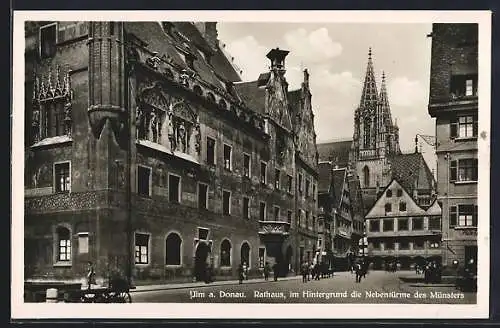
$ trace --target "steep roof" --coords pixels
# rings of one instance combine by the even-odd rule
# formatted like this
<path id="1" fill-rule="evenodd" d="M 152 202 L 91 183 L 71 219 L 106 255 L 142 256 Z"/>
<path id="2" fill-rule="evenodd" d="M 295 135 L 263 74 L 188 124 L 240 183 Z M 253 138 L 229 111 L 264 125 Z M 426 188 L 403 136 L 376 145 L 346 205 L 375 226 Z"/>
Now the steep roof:
<path id="1" fill-rule="evenodd" d="M 318 193 L 328 193 L 332 184 L 332 174 L 333 176 L 332 164 L 329 162 L 320 162 L 318 165 Z"/>
<path id="2" fill-rule="evenodd" d="M 300 109 L 300 103 L 302 95 L 302 93 L 301 89 L 297 89 L 295 90 L 289 91 L 287 95 L 288 99 L 289 109 L 289 113 L 292 120 L 294 126 L 297 126 L 297 120 L 299 116 L 298 116 Z"/>
<path id="3" fill-rule="evenodd" d="M 243 82 L 234 84 L 234 88 L 235 88 L 241 100 L 252 110 L 258 113 L 263 114 L 265 113 L 265 101 L 266 91 L 264 86 L 260 87 L 258 79 L 257 81 Z"/>
<path id="4" fill-rule="evenodd" d="M 435 146 L 436 138 L 434 136 L 424 135 L 419 135 L 419 137 L 420 137 L 428 144 L 433 147 Z"/>
<path id="5" fill-rule="evenodd" d="M 402 154 L 396 155 L 390 158 L 391 164 L 392 177 L 398 180 L 404 188 L 411 192 L 416 188 L 419 190 L 431 190 L 435 184 L 434 178 L 421 153 L 409 153 L 407 154 Z"/>
<path id="6" fill-rule="evenodd" d="M 337 141 L 324 143 L 318 143 L 317 146 L 320 161 L 331 161 L 340 167 L 347 167 L 349 160 L 349 156 L 352 144 L 352 140 L 341 140 Z"/>
<path id="7" fill-rule="evenodd" d="M 334 169 L 332 175 L 333 184 L 334 192 L 334 196 L 335 202 L 334 200 L 335 207 L 339 207 L 341 203 L 343 194 L 342 192 L 346 177 L 346 172 L 348 171 L 344 168 L 340 168 L 342 169 Z"/>
<path id="8" fill-rule="evenodd" d="M 160 56 L 165 55 L 169 56 L 175 64 L 186 67 L 188 65 L 184 62 L 182 52 L 187 51 L 196 58 L 193 63 L 194 69 L 201 79 L 217 88 L 226 89 L 226 85 L 225 81 L 240 81 L 239 75 L 218 46 L 217 49 L 211 49 L 203 36 L 200 32 L 192 23 L 186 22 L 172 22 L 172 33 L 167 33 L 162 26 L 160 22 L 124 22 L 126 32 L 134 35 L 145 43 L 148 50 L 157 52 Z"/>

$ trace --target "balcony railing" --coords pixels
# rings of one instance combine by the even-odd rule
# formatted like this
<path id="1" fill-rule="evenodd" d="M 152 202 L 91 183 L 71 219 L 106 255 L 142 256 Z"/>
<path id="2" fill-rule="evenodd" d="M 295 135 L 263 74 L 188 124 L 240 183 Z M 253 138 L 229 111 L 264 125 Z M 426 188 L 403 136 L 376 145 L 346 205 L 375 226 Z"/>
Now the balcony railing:
<path id="1" fill-rule="evenodd" d="M 382 250 L 378 249 L 372 249 L 368 251 L 368 254 L 372 256 L 429 256 L 437 256 L 442 254 L 442 250 L 439 248 L 430 248 L 426 249 L 402 249 L 404 250 L 396 249 L 390 249 L 392 250 L 386 249 Z"/>
<path id="2" fill-rule="evenodd" d="M 289 234 L 289 231 L 290 225 L 288 222 L 280 221 L 259 221 L 259 234 L 264 235 L 280 235 L 285 236 Z"/>

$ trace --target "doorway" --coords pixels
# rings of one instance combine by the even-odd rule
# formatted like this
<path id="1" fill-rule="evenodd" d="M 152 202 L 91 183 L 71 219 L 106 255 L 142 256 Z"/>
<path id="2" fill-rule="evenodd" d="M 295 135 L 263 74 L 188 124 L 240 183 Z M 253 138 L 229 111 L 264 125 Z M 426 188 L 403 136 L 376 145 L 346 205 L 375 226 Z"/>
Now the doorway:
<path id="1" fill-rule="evenodd" d="M 286 250 L 286 261 L 284 271 L 285 275 L 289 272 L 290 272 L 292 268 L 293 250 L 291 246 L 288 246 Z"/>
<path id="2" fill-rule="evenodd" d="M 210 252 L 210 250 L 209 246 L 205 243 L 201 242 L 202 243 L 199 243 L 196 249 L 195 256 L 195 275 L 196 281 L 204 281 L 206 278 L 206 273 L 208 265 L 208 260 Z"/>

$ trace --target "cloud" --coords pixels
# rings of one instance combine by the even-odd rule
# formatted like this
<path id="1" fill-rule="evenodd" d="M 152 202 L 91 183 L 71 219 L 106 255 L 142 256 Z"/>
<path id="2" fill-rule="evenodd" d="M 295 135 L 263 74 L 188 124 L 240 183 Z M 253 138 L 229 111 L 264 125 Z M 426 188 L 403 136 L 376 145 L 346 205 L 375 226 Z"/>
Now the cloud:
<path id="1" fill-rule="evenodd" d="M 259 74 L 268 71 L 268 62 L 266 56 L 268 49 L 257 42 L 254 36 L 249 35 L 234 41 L 226 45 L 226 49 L 234 59 L 234 63 L 241 69 L 243 70 L 242 75 L 242 79 L 246 81 L 257 79 Z"/>
<path id="2" fill-rule="evenodd" d="M 337 56 L 341 54 L 343 49 L 341 44 L 332 40 L 327 29 L 323 27 L 308 33 L 303 27 L 286 33 L 284 37 L 286 44 L 291 52 L 302 60 L 310 64 L 313 63 L 320 63 Z"/>
<path id="3" fill-rule="evenodd" d="M 428 100 L 426 90 L 420 81 L 414 81 L 410 80 L 406 77 L 397 77 L 397 78 L 390 80 L 388 86 L 388 91 L 389 101 L 391 105 L 399 106 L 408 107 L 420 104 L 426 104 Z"/>

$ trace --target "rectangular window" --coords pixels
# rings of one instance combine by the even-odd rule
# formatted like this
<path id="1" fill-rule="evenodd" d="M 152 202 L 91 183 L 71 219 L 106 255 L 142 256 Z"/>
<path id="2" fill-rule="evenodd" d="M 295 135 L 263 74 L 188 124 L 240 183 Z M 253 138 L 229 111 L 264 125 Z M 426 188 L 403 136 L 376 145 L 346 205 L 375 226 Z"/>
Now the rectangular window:
<path id="1" fill-rule="evenodd" d="M 317 184 L 313 183 L 312 188 L 312 194 L 313 200 L 316 200 L 316 185 Z"/>
<path id="2" fill-rule="evenodd" d="M 302 194 L 302 174 L 299 174 L 298 177 L 298 189 L 300 194 Z"/>
<path id="3" fill-rule="evenodd" d="M 135 263 L 138 264 L 148 264 L 149 254 L 149 236 L 148 234 L 136 233 L 135 236 Z"/>
<path id="4" fill-rule="evenodd" d="M 394 242 L 385 242 L 384 245 L 384 249 L 389 250 L 394 250 Z"/>
<path id="5" fill-rule="evenodd" d="M 403 191 L 402 193 L 402 189 L 397 189 L 397 197 L 402 197 Z"/>
<path id="6" fill-rule="evenodd" d="M 274 206 L 274 221 L 280 221 L 280 208 L 276 206 Z"/>
<path id="7" fill-rule="evenodd" d="M 392 196 L 392 190 L 388 189 L 386 192 L 386 196 L 387 198 L 391 198 Z"/>
<path id="8" fill-rule="evenodd" d="M 467 96 L 472 96 L 474 94 L 473 87 L 473 81 L 472 79 L 468 79 L 467 81 L 466 79 L 465 94 Z"/>
<path id="9" fill-rule="evenodd" d="M 231 160 L 232 154 L 232 149 L 230 145 L 224 144 L 224 168 L 227 170 L 232 170 L 232 164 Z"/>
<path id="10" fill-rule="evenodd" d="M 261 162 L 260 173 L 260 180 L 261 184 L 267 184 L 267 164 L 265 162 Z"/>
<path id="11" fill-rule="evenodd" d="M 401 241 L 399 244 L 399 249 L 402 250 L 408 250 L 409 248 L 409 242 L 407 241 Z"/>
<path id="12" fill-rule="evenodd" d="M 383 231 L 393 231 L 394 229 L 394 220 L 392 219 L 385 219 L 387 220 L 383 220 Z"/>
<path id="13" fill-rule="evenodd" d="M 169 185 L 168 189 L 169 197 L 169 201 L 172 202 L 180 203 L 180 177 L 173 175 L 169 174 Z"/>
<path id="14" fill-rule="evenodd" d="M 40 28 L 39 36 L 40 38 L 39 42 L 40 46 L 40 54 L 41 58 L 47 58 L 52 57 L 56 54 L 57 34 L 57 23 L 47 25 Z"/>
<path id="15" fill-rule="evenodd" d="M 406 212 L 406 202 L 400 202 L 399 205 L 399 211 L 404 212 Z"/>
<path id="16" fill-rule="evenodd" d="M 223 191 L 223 214 L 226 215 L 230 215 L 231 195 L 232 194 L 228 191 Z"/>
<path id="17" fill-rule="evenodd" d="M 423 222 L 423 218 L 412 218 L 412 230 L 423 230 L 424 228 Z"/>
<path id="18" fill-rule="evenodd" d="M 452 139 L 457 138 L 476 138 L 478 134 L 478 123 L 476 115 L 470 115 L 466 116 L 459 116 L 456 121 L 451 121 L 450 126 L 450 136 Z"/>
<path id="19" fill-rule="evenodd" d="M 305 197 L 309 197 L 310 187 L 310 180 L 308 179 L 306 179 L 305 186 Z"/>
<path id="20" fill-rule="evenodd" d="M 202 228 L 198 228 L 198 239 L 201 240 L 208 240 L 209 230 L 210 229 Z"/>
<path id="21" fill-rule="evenodd" d="M 473 205 L 458 205 L 458 226 L 462 227 L 477 226 L 477 206 Z"/>
<path id="22" fill-rule="evenodd" d="M 138 194 L 144 196 L 151 196 L 151 168 L 149 168 L 142 166 L 138 166 Z"/>
<path id="23" fill-rule="evenodd" d="M 305 213 L 305 225 L 306 229 L 310 229 L 309 230 L 312 228 L 310 224 L 310 213 L 311 212 L 307 211 Z"/>
<path id="24" fill-rule="evenodd" d="M 55 191 L 58 192 L 69 192 L 70 190 L 71 185 L 70 174 L 70 165 L 69 161 L 64 163 L 56 163 L 54 166 Z"/>
<path id="25" fill-rule="evenodd" d="M 424 240 L 416 240 L 413 244 L 413 248 L 416 249 L 423 249 L 424 247 Z"/>
<path id="26" fill-rule="evenodd" d="M 316 217 L 314 216 L 312 216 L 312 229 L 313 231 L 317 230 L 316 227 Z"/>
<path id="27" fill-rule="evenodd" d="M 375 241 L 371 244 L 373 245 L 373 249 L 379 250 L 381 247 L 381 242 L 379 241 Z"/>
<path id="28" fill-rule="evenodd" d="M 292 193 L 293 185 L 293 177 L 291 175 L 287 175 L 287 189 L 288 193 Z"/>
<path id="29" fill-rule="evenodd" d="M 83 233 L 78 233 L 78 250 L 79 254 L 87 254 L 89 251 L 89 236 L 87 232 L 81 232 Z"/>
<path id="30" fill-rule="evenodd" d="M 250 219 L 250 198 L 246 197 L 243 197 L 243 218 L 248 219 Z"/>
<path id="31" fill-rule="evenodd" d="M 266 221 L 266 203 L 264 202 L 260 202 L 259 213 L 259 217 L 260 221 Z"/>
<path id="32" fill-rule="evenodd" d="M 292 222 L 292 211 L 288 211 L 287 214 L 287 221 L 291 226 Z"/>
<path id="33" fill-rule="evenodd" d="M 370 232 L 380 232 L 380 222 L 377 218 L 376 220 L 370 220 L 369 223 L 370 228 Z"/>
<path id="34" fill-rule="evenodd" d="M 265 248 L 263 247 L 259 247 L 259 268 L 264 268 L 265 262 Z"/>
<path id="35" fill-rule="evenodd" d="M 388 213 L 392 212 L 392 205 L 390 203 L 386 203 L 385 206 L 385 212 Z"/>
<path id="36" fill-rule="evenodd" d="M 279 169 L 275 169 L 275 189 L 280 189 L 280 173 L 281 173 Z"/>
<path id="37" fill-rule="evenodd" d="M 406 219 L 398 219 L 398 231 L 408 231 L 409 229 L 409 224 L 408 219 L 404 218 Z"/>
<path id="38" fill-rule="evenodd" d="M 208 207 L 208 185 L 201 183 L 199 183 L 198 186 L 198 204 L 200 209 L 207 209 Z"/>
<path id="39" fill-rule="evenodd" d="M 249 154 L 244 153 L 243 156 L 243 167 L 244 165 L 243 173 L 244 177 L 250 178 L 251 176 L 251 158 Z"/>
<path id="40" fill-rule="evenodd" d="M 206 153 L 207 159 L 207 164 L 212 165 L 216 165 L 215 156 L 215 148 L 216 142 L 215 144 L 215 139 L 208 137 L 207 138 L 207 155 Z"/>
<path id="41" fill-rule="evenodd" d="M 429 224 L 429 230 L 441 230 L 441 221 L 440 217 L 430 217 L 428 222 Z"/>
<path id="42" fill-rule="evenodd" d="M 450 166 L 450 181 L 460 181 L 458 182 L 473 181 L 471 182 L 477 181 L 478 173 L 478 159 L 461 159 L 457 161 L 451 161 Z"/>

